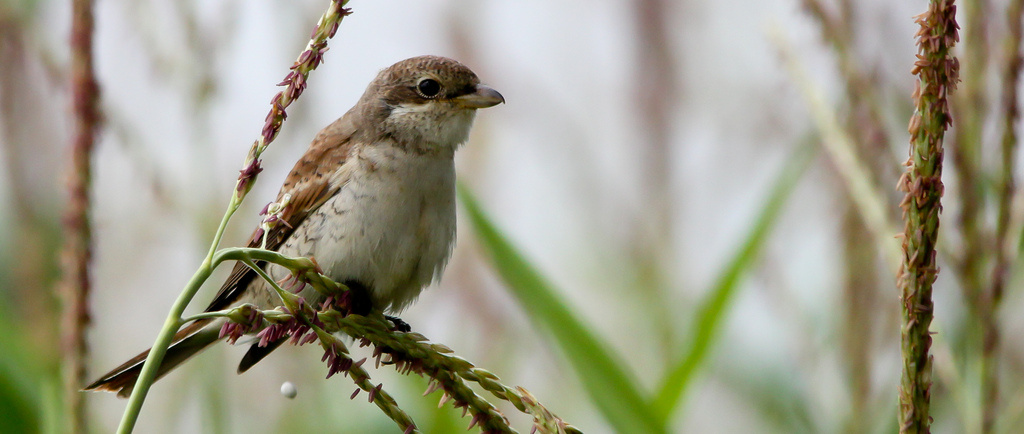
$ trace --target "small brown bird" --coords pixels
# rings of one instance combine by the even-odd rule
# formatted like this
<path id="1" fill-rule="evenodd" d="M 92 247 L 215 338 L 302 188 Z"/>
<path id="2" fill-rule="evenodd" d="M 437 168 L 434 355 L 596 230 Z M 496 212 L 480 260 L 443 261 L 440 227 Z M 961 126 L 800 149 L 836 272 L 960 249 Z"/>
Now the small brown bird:
<path id="1" fill-rule="evenodd" d="M 378 73 L 354 108 L 319 132 L 284 182 L 276 201 L 287 203 L 280 216 L 284 222 L 266 233 L 257 228 L 248 246 L 260 248 L 266 236 L 266 248 L 290 256 L 314 257 L 326 275 L 349 286 L 370 305 L 364 307 L 398 313 L 415 299 L 422 289 L 440 276 L 450 256 L 456 233 L 454 152 L 467 138 L 477 109 L 491 107 L 505 101 L 500 92 L 481 84 L 476 74 L 458 61 L 434 55 L 405 59 Z M 270 309 L 281 302 L 257 274 L 239 262 L 206 311 L 223 310 L 246 302 Z M 157 373 L 159 378 L 217 340 L 223 320 L 197 320 L 178 332 Z M 149 350 L 145 351 L 88 385 L 85 390 L 116 392 L 124 398 L 131 393 Z M 244 372 L 280 345 L 284 339 L 263 347 L 253 344 L 242 360 L 237 371 Z M 308 287 L 299 294 L 315 306 L 324 298 Z M 267 271 L 275 280 L 287 277 L 287 271 L 273 264 Z"/>

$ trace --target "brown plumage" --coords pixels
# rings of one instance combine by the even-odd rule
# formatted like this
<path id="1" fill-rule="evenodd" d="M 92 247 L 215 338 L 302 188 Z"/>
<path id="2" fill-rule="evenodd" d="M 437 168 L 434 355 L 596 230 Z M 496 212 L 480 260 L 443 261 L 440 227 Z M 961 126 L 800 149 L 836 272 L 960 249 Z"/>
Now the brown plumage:
<path id="1" fill-rule="evenodd" d="M 422 56 L 401 61 L 379 73 L 358 102 L 348 113 L 320 131 L 286 178 L 276 201 L 290 194 L 289 204 L 280 215 L 285 224 L 278 224 L 266 234 L 266 248 L 294 256 L 315 256 L 329 277 L 366 291 L 373 310 L 399 310 L 411 302 L 423 287 L 439 275 L 449 255 L 454 236 L 454 177 L 452 158 L 455 150 L 466 138 L 475 110 L 505 102 L 499 93 L 483 85 L 472 71 L 454 60 L 435 56 Z M 239 262 L 205 311 L 223 310 L 249 301 L 265 309 L 280 304 L 254 271 Z M 222 320 L 199 320 L 178 331 L 157 373 L 159 378 L 217 340 Z M 86 386 L 85 390 L 117 392 L 119 396 L 128 397 L 140 372 L 147 350 Z M 243 372 L 275 349 L 282 342 L 275 342 L 265 347 L 252 346 L 241 362 L 238 372 Z M 255 230 L 247 246 L 261 247 L 261 229 Z M 299 293 L 313 303 L 319 295 L 308 290 Z M 274 278 L 282 278 L 280 267 L 272 266 L 267 269 Z"/>

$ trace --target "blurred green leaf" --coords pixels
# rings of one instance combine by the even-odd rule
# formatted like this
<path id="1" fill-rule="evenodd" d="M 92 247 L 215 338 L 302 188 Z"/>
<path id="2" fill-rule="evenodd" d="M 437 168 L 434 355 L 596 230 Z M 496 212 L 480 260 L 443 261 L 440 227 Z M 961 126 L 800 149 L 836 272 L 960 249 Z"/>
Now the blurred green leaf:
<path id="1" fill-rule="evenodd" d="M 598 337 L 573 314 L 573 310 L 561 299 L 558 293 L 541 275 L 509 242 L 484 213 L 471 193 L 460 183 L 459 188 L 460 196 L 476 232 L 479 241 L 492 260 L 492 264 L 534 323 L 548 330 L 579 377 L 592 401 L 612 426 L 619 432 L 666 433 L 665 426 L 658 422 L 638 387 L 639 383 Z"/>
<path id="2" fill-rule="evenodd" d="M 776 432 L 794 434 L 807 433 L 836 432 L 816 425 L 814 410 L 810 404 L 811 400 L 807 393 L 805 384 L 806 378 L 802 376 L 799 368 L 788 367 L 784 368 L 769 365 L 753 370 L 743 363 L 730 363 L 730 367 L 720 377 L 726 385 L 736 393 L 739 398 L 747 403 L 744 407 L 754 410 L 761 415 L 766 432 Z"/>
<path id="3" fill-rule="evenodd" d="M 41 363 L 27 350 L 32 347 L 25 341 L 18 325 L 9 321 L 5 317 L 0 319 L 0 328 L 6 332 L 0 334 L 0 374 L 0 429 L 0 433 L 28 433 L 41 432 L 44 412 L 43 392 L 47 386 L 47 371 L 41 368 L 53 366 Z M 1 305 L 0 310 L 7 312 L 14 312 Z M 54 371 L 51 376 L 57 376 Z"/>
<path id="4" fill-rule="evenodd" d="M 718 331 L 732 302 L 741 278 L 750 267 L 759 254 L 784 205 L 816 154 L 817 148 L 808 144 L 797 148 L 787 161 L 777 178 L 769 196 L 740 248 L 721 272 L 713 288 L 697 310 L 688 350 L 682 358 L 674 367 L 662 383 L 662 387 L 655 399 L 653 409 L 659 420 L 664 424 L 679 405 L 697 370 L 705 360 L 718 338 Z"/>
<path id="5" fill-rule="evenodd" d="M 40 412 L 36 403 L 21 394 L 22 390 L 14 382 L 8 372 L 2 372 L 0 376 L 0 420 L 4 421 L 0 426 L 0 432 L 21 433 L 27 433 L 40 432 L 39 420 Z"/>

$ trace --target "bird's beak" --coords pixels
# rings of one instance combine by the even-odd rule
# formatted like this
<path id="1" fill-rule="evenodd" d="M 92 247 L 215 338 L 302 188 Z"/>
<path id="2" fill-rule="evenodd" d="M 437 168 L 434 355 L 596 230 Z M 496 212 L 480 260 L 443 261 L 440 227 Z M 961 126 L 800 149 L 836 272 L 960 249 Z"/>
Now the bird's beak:
<path id="1" fill-rule="evenodd" d="M 453 99 L 463 107 L 475 109 L 491 107 L 505 102 L 504 98 L 499 92 L 492 88 L 482 84 L 477 84 L 475 92 L 459 96 Z"/>

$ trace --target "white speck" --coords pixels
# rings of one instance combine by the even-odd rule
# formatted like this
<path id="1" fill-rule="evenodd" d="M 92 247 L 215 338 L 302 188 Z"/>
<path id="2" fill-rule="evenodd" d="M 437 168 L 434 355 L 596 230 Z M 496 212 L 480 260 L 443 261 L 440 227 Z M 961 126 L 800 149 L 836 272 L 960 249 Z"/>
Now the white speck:
<path id="1" fill-rule="evenodd" d="M 281 386 L 280 390 L 282 395 L 290 399 L 294 399 L 297 395 L 297 389 L 295 385 L 291 382 L 285 381 Z"/>

